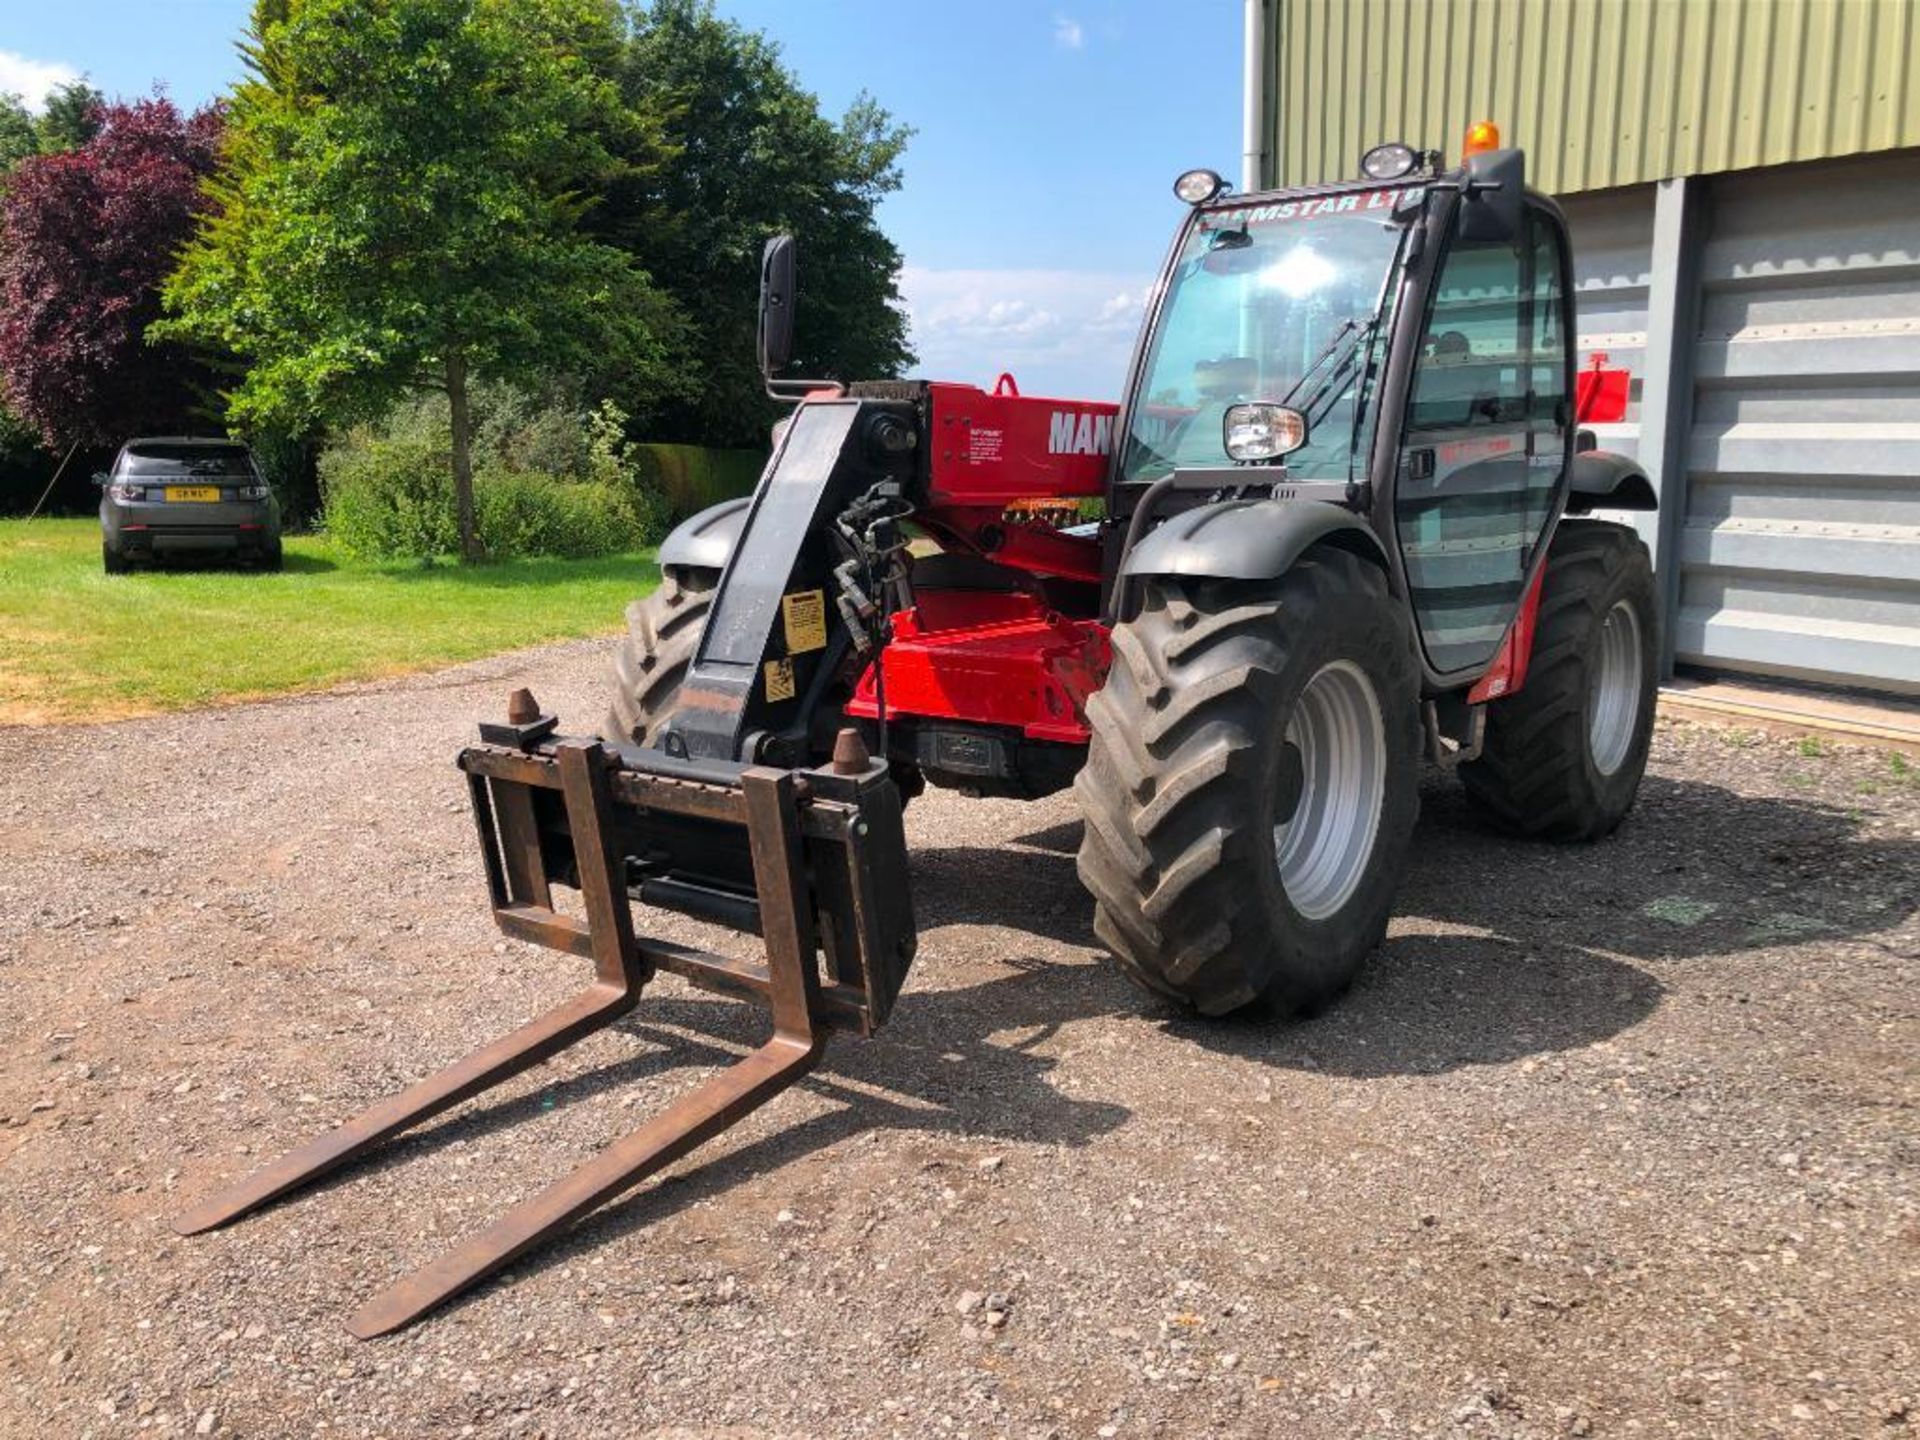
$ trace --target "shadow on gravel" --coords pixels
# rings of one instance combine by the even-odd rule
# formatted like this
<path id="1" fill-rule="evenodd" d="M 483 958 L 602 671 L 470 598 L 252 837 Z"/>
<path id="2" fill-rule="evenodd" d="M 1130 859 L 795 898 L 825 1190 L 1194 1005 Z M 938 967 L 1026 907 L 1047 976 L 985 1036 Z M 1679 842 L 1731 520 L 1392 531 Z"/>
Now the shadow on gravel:
<path id="1" fill-rule="evenodd" d="M 1742 794 L 1723 787 L 1655 775 L 1645 781 L 1635 812 L 1615 835 L 1595 844 L 1568 846 L 1517 840 L 1484 823 L 1449 776 L 1429 776 L 1391 937 L 1363 969 L 1351 991 L 1315 1018 L 1288 1023 L 1260 1017 L 1209 1021 L 1180 1013 L 1113 978 L 1103 1008 L 1131 1008 L 1164 1018 L 1166 1032 L 1238 1058 L 1353 1077 L 1430 1074 L 1590 1045 L 1638 1024 L 1660 1004 L 1665 987 L 1630 960 L 1686 960 L 1891 930 L 1920 908 L 1920 841 L 1865 837 L 1858 814 L 1818 801 Z M 959 847 L 915 851 L 915 885 L 923 929 L 944 924 L 999 925 L 1096 950 L 1088 901 L 1073 872 L 1079 825 L 1067 822 L 1018 837 L 1005 850 Z"/>
<path id="2" fill-rule="evenodd" d="M 1566 945 L 1632 958 L 1685 959 L 1865 935 L 1895 928 L 1920 908 L 1920 840 L 1866 834 L 1859 812 L 1818 800 L 1744 794 L 1718 785 L 1648 775 L 1633 813 L 1614 835 L 1591 845 L 1555 845 L 1516 840 L 1492 828 L 1471 808 L 1458 786 L 1438 777 L 1423 788 L 1423 816 L 1397 913 L 1483 929 L 1531 946 Z"/>

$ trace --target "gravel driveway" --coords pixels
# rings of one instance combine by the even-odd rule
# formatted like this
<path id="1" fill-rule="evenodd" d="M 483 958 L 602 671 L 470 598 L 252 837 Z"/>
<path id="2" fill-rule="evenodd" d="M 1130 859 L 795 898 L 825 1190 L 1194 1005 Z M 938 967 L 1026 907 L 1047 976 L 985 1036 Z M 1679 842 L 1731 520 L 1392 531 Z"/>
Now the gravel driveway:
<path id="1" fill-rule="evenodd" d="M 1664 724 L 1638 810 L 1614 840 L 1577 850 L 1507 841 L 1480 827 L 1448 778 L 1433 776 L 1392 936 L 1345 1001 L 1306 1024 L 1196 1023 L 1135 995 L 1096 951 L 1071 863 L 1078 830 L 1068 797 L 1030 806 L 933 793 L 908 816 L 923 944 L 907 995 L 878 1038 L 837 1040 L 818 1076 L 655 1183 L 419 1328 L 363 1345 L 339 1327 L 360 1300 L 557 1176 L 760 1037 L 757 1013 L 665 981 L 631 1021 L 311 1193 L 216 1234 L 181 1241 L 163 1223 L 192 1198 L 559 999 L 582 981 L 581 963 L 501 940 L 490 924 L 453 752 L 523 682 L 581 730 L 601 713 L 604 642 L 551 648 L 358 691 L 119 724 L 0 733 L 0 1433 L 10 1435 L 487 1436 L 1902 1436 L 1920 1424 L 1920 1084 L 1916 1084 L 1920 779 L 1885 754 Z"/>

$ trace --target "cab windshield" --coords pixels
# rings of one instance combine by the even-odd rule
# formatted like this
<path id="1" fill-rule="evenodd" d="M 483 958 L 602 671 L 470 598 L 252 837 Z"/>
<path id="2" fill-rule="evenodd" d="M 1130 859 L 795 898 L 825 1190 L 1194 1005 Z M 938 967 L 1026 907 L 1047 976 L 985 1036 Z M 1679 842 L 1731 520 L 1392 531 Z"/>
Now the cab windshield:
<path id="1" fill-rule="evenodd" d="M 1401 190 L 1373 190 L 1222 208 L 1199 216 L 1173 268 L 1157 328 L 1132 406 L 1122 469 L 1122 481 L 1151 482 L 1176 468 L 1230 465 L 1221 434 L 1225 410 L 1236 402 L 1265 401 L 1312 409 L 1308 443 L 1286 459 L 1290 476 L 1311 479 L 1353 479 L 1371 433 L 1369 361 L 1382 338 L 1403 225 L 1393 218 Z"/>

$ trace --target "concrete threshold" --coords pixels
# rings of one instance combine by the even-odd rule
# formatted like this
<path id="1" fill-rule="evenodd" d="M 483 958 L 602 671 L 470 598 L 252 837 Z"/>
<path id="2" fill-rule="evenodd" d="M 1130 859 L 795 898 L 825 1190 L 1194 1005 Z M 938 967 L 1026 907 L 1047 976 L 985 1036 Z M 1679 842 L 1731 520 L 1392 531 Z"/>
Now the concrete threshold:
<path id="1" fill-rule="evenodd" d="M 1730 725 L 1737 724 L 1785 735 L 1826 735 L 1859 743 L 1877 745 L 1920 756 L 1920 704 L 1889 697 L 1866 698 L 1848 694 L 1827 694 L 1786 686 L 1772 686 L 1756 682 L 1679 678 L 1661 687 L 1658 704 L 1661 714 Z"/>

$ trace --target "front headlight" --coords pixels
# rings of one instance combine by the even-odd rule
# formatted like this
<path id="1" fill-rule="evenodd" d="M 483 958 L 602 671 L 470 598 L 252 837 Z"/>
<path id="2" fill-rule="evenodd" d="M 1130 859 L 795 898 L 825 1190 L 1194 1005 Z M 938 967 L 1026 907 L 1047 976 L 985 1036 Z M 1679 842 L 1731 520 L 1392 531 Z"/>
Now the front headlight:
<path id="1" fill-rule="evenodd" d="M 1244 403 L 1229 406 L 1223 421 L 1223 446 L 1231 459 L 1242 462 L 1275 461 L 1306 444 L 1308 423 L 1300 412 L 1289 407 L 1270 403 Z"/>

